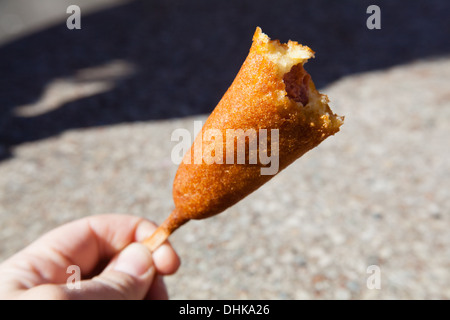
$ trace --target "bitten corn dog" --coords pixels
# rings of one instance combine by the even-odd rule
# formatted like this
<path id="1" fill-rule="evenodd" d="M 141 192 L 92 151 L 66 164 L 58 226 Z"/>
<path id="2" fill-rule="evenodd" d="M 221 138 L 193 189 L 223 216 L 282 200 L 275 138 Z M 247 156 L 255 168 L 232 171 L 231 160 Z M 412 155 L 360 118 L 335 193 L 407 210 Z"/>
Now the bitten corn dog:
<path id="1" fill-rule="evenodd" d="M 339 131 L 339 127 L 343 124 L 343 118 L 333 113 L 328 105 L 328 96 L 318 93 L 309 74 L 302 67 L 314 54 L 313 50 L 294 41 L 282 44 L 277 40 L 271 40 L 257 27 L 250 52 L 233 82 L 209 117 L 177 170 L 173 185 L 173 196 L 175 208 L 168 218 L 161 224 L 154 234 L 143 242 L 152 252 L 178 228 L 191 219 L 202 219 L 218 214 L 239 201 L 258 188 L 305 153 L 320 144 L 323 140 Z M 268 168 L 262 157 L 253 157 L 254 161 L 250 161 L 254 152 L 262 152 L 278 157 L 278 171 L 263 175 L 263 170 Z M 243 164 L 236 162 L 239 138 L 243 138 L 247 147 L 243 159 L 248 161 Z M 224 137 L 233 132 L 233 139 L 205 142 L 205 134 L 212 131 Z M 254 139 L 261 139 L 265 133 L 268 141 L 264 144 L 259 144 L 256 150 L 250 150 L 252 135 L 242 136 L 249 132 L 255 133 Z M 232 161 L 211 161 L 212 158 L 218 160 L 217 156 Z M 219 142 L 219 148 L 215 148 Z"/>

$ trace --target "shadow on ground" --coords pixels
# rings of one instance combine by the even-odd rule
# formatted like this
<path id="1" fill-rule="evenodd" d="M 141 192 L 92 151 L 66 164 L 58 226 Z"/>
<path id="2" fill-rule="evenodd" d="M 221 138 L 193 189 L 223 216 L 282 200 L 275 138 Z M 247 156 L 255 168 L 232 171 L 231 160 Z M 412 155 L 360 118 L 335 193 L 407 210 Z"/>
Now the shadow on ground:
<path id="1" fill-rule="evenodd" d="M 444 55 L 450 51 L 450 42 L 448 41 L 450 2 L 446 0 L 423 1 L 376 1 L 382 12 L 381 30 L 366 29 L 367 9 L 372 1 L 225 1 L 195 1 L 139 0 L 82 17 L 82 30 L 67 30 L 65 22 L 0 47 L 0 160 L 9 157 L 11 148 L 19 144 L 54 136 L 68 129 L 110 125 L 118 123 L 164 119 L 211 112 L 233 79 L 247 54 L 255 27 L 260 26 L 269 36 L 285 41 L 293 38 L 317 51 L 316 58 L 306 66 L 320 88 L 347 75 L 384 68 L 418 59 Z M 25 116 L 17 113 L 17 108 L 35 103 L 45 95 L 50 83 L 72 81 L 91 84 L 109 77 L 109 87 L 89 95 L 72 96 L 50 110 Z M 134 72 L 112 75 L 97 70 L 114 62 L 118 62 L 132 68 Z M 93 67 L 87 80 L 79 75 Z M 58 89 L 54 89 L 53 95 L 58 95 Z"/>

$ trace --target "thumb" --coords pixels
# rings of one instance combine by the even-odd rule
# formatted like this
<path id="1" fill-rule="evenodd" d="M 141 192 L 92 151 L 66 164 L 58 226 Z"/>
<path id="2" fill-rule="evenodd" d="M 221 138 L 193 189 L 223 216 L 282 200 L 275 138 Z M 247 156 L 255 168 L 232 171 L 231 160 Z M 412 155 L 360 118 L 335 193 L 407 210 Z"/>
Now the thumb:
<path id="1" fill-rule="evenodd" d="M 115 300 L 120 299 L 143 299 L 148 291 L 152 283 L 156 273 L 151 254 L 149 250 L 143 245 L 139 243 L 132 243 L 125 248 L 105 269 L 101 274 L 89 280 L 82 281 L 79 289 L 75 289 L 69 290 L 68 294 L 71 298 Z"/>

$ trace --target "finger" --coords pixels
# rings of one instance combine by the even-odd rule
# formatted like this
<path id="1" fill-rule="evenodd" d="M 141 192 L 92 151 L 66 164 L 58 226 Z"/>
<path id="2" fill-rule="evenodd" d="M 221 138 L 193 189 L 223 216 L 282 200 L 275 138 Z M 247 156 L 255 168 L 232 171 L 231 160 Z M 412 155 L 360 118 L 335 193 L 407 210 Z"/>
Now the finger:
<path id="1" fill-rule="evenodd" d="M 109 259 L 131 242 L 135 241 L 135 232 L 140 223 L 146 220 L 138 217 L 112 214 L 88 217 L 68 223 L 51 231 L 11 258 L 10 263 L 17 269 L 35 276 L 29 278 L 25 286 L 29 287 L 45 283 L 62 283 L 68 278 L 66 273 L 68 266 L 75 265 L 79 267 L 83 275 L 90 274 L 100 261 Z"/>
<path id="2" fill-rule="evenodd" d="M 69 266 L 74 265 L 79 266 L 83 278 L 87 275 L 92 276 L 93 270 L 97 270 L 96 274 L 103 269 L 98 269 L 99 262 L 110 260 L 128 244 L 131 242 L 143 240 L 157 228 L 154 223 L 137 217 L 121 215 L 100 215 L 74 221 L 51 231 L 1 265 L 0 273 L 3 278 L 8 278 L 8 287 L 17 294 L 32 287 L 39 286 L 32 291 L 53 289 L 51 295 L 61 295 L 61 290 L 56 290 L 54 286 L 42 286 L 42 284 L 59 283 L 65 283 L 70 276 L 67 272 Z M 164 275 L 174 273 L 180 265 L 180 259 L 168 241 L 154 254 L 154 267 L 157 273 Z"/>
<path id="3" fill-rule="evenodd" d="M 157 274 L 154 279 L 152 284 L 145 297 L 145 300 L 168 300 L 169 298 L 168 292 L 165 284 L 163 276 Z"/>
<path id="4" fill-rule="evenodd" d="M 66 289 L 67 299 L 97 299 L 112 300 L 123 299 L 128 300 L 143 299 L 151 286 L 156 274 L 156 269 L 153 263 L 152 256 L 146 247 L 139 243 L 132 243 L 123 250 L 111 264 L 111 268 L 107 268 L 97 276 L 89 280 L 82 281 L 78 289 Z"/>
<path id="5" fill-rule="evenodd" d="M 127 245 L 132 242 L 137 240 L 137 231 L 142 223 L 150 233 L 152 229 L 156 229 L 156 225 L 139 217 L 111 214 L 107 215 L 92 216 L 74 221 L 57 228 L 44 235 L 29 246 L 3 263 L 0 271 L 11 270 L 15 272 L 6 272 L 9 278 L 13 278 L 14 286 L 18 289 L 27 289 L 45 283 L 65 283 L 68 276 L 67 269 L 71 264 L 79 267 L 83 276 L 89 275 L 101 261 L 109 260 Z"/>
<path id="6" fill-rule="evenodd" d="M 159 274 L 164 275 L 169 275 L 175 273 L 178 269 L 180 265 L 180 258 L 171 245 L 169 241 L 165 241 L 153 254 L 153 258 L 156 269 Z M 156 225 L 147 221 L 142 221 L 144 222 L 140 223 L 136 231 L 136 240 L 141 241 L 147 238 L 156 230 Z"/>

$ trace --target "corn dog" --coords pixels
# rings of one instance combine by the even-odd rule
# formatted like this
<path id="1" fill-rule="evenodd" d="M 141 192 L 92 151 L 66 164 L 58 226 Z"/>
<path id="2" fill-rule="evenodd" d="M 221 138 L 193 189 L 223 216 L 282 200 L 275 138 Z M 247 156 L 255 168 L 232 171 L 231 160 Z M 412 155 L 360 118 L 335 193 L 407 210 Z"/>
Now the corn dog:
<path id="1" fill-rule="evenodd" d="M 258 27 L 254 33 L 252 46 L 247 57 L 233 82 L 209 117 L 179 166 L 173 184 L 173 199 L 176 207 L 169 216 L 144 243 L 152 252 L 178 228 L 191 219 L 202 219 L 218 214 L 236 203 L 261 186 L 290 164 L 307 152 L 320 144 L 323 140 L 339 131 L 344 118 L 333 113 L 328 105 L 328 96 L 318 93 L 311 77 L 302 66 L 315 55 L 310 48 L 293 41 L 283 44 L 276 40 L 272 40 Z M 272 173 L 263 155 L 277 159 L 277 167 Z M 245 142 L 245 155 L 239 154 L 238 140 Z M 212 131 L 216 139 L 205 139 Z M 259 144 L 252 142 L 259 139 Z M 238 162 L 239 155 L 243 161 Z M 231 133 L 233 139 L 228 139 Z M 251 145 L 258 147 L 252 149 Z"/>

